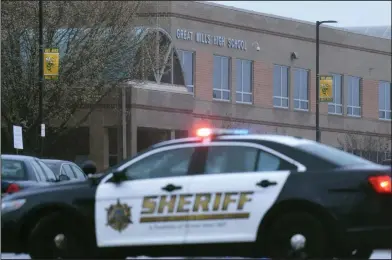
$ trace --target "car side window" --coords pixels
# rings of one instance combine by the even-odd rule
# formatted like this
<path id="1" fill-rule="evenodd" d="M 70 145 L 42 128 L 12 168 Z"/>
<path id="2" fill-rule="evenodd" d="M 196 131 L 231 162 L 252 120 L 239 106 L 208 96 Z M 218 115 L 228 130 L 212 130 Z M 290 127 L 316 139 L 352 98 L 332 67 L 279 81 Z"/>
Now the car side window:
<path id="1" fill-rule="evenodd" d="M 136 162 L 130 166 L 125 170 L 127 178 L 131 180 L 135 180 L 155 178 L 173 177 L 178 176 L 183 176 L 187 175 L 190 162 L 195 149 L 196 148 L 179 148 L 171 150 L 159 152 L 146 157 Z"/>
<path id="2" fill-rule="evenodd" d="M 82 170 L 78 167 L 74 165 L 71 165 L 71 167 L 74 173 L 77 177 L 77 179 L 82 179 L 80 180 L 86 179 L 86 176 Z"/>
<path id="3" fill-rule="evenodd" d="M 62 172 L 66 175 L 71 179 L 75 179 L 76 177 L 76 176 L 72 170 L 70 165 L 68 164 L 63 164 L 62 167 Z"/>
<path id="4" fill-rule="evenodd" d="M 35 172 L 38 179 L 38 180 L 43 181 L 48 181 L 48 178 L 39 165 L 33 158 L 31 161 L 30 159 L 31 165 L 32 167 Z"/>
<path id="5" fill-rule="evenodd" d="M 258 149 L 252 147 L 240 146 L 212 146 L 208 148 L 206 163 L 205 168 L 205 174 L 227 173 L 250 172 L 255 171 Z"/>
<path id="6" fill-rule="evenodd" d="M 296 166 L 293 165 L 272 154 L 262 151 L 260 151 L 258 160 L 257 165 L 257 171 L 270 171 L 289 170 L 295 170 Z"/>

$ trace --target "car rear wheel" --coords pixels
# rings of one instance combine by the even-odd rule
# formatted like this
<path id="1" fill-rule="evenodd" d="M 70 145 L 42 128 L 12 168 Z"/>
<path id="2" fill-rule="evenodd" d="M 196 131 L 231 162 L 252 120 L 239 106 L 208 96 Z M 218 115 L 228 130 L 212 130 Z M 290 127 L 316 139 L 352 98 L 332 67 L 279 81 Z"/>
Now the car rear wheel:
<path id="1" fill-rule="evenodd" d="M 77 223 L 68 218 L 66 218 L 59 213 L 54 213 L 42 218 L 33 229 L 30 234 L 28 240 L 28 251 L 32 259 L 65 258 L 85 258 L 91 255 L 90 246 L 89 246 L 84 232 L 80 231 L 80 227 L 77 227 Z"/>
<path id="2" fill-rule="evenodd" d="M 291 212 L 283 215 L 274 220 L 270 226 L 265 229 L 265 234 L 261 234 L 262 238 L 262 246 L 263 256 L 275 258 L 309 258 L 326 257 L 328 252 L 328 236 L 327 231 L 323 226 L 323 225 L 317 218 L 306 212 Z M 291 245 L 291 238 L 296 235 L 299 237 L 305 238 L 305 244 L 303 249 L 295 253 Z"/>

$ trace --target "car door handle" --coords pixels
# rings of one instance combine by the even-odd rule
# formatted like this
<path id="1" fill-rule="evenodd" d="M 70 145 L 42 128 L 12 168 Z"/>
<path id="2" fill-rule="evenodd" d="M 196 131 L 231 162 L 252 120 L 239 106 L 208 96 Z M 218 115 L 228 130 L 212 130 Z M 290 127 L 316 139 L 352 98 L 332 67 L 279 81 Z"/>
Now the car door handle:
<path id="1" fill-rule="evenodd" d="M 257 183 L 256 182 L 256 186 L 258 186 L 264 188 L 268 188 L 266 187 L 277 185 L 277 182 L 272 182 L 268 180 L 263 180 L 261 181 Z"/>
<path id="2" fill-rule="evenodd" d="M 162 190 L 169 192 L 173 192 L 172 191 L 183 189 L 182 188 L 181 186 L 176 186 L 172 184 L 169 184 L 167 185 L 163 187 L 162 186 Z"/>

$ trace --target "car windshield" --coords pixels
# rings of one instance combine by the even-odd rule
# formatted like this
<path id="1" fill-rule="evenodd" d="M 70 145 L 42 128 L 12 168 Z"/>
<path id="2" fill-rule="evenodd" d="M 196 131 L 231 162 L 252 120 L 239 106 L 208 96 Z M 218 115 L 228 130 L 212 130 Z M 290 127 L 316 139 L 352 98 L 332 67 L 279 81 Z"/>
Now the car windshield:
<path id="1" fill-rule="evenodd" d="M 306 144 L 298 145 L 297 148 L 309 153 L 317 156 L 338 166 L 343 167 L 353 165 L 367 165 L 376 164 L 372 162 L 355 155 L 346 152 L 327 145 L 316 143 L 312 143 L 310 144 Z"/>
<path id="2" fill-rule="evenodd" d="M 5 159 L 1 159 L 1 174 L 2 180 L 8 180 L 15 181 L 28 180 L 28 177 L 24 168 L 23 163 L 22 161 Z"/>
<path id="3" fill-rule="evenodd" d="M 37 162 L 41 167 L 48 178 L 49 181 L 55 181 L 57 178 L 53 171 L 49 168 L 46 164 L 39 160 L 37 160 Z"/>

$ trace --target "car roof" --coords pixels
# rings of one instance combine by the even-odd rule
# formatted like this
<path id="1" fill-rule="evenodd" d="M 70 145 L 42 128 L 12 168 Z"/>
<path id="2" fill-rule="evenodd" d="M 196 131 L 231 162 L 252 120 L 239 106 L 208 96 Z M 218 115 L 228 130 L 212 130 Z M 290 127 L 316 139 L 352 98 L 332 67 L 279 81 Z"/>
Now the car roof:
<path id="1" fill-rule="evenodd" d="M 74 164 L 73 162 L 65 160 L 51 159 L 40 159 L 44 162 L 53 163 L 67 163 Z"/>
<path id="2" fill-rule="evenodd" d="M 39 159 L 39 158 L 31 156 L 21 155 L 2 154 L 1 157 L 1 159 L 8 159 L 24 161 L 34 159 Z"/>
<path id="3" fill-rule="evenodd" d="M 300 145 L 307 144 L 311 144 L 316 142 L 314 141 L 299 137 L 283 135 L 251 134 L 247 135 L 224 135 L 215 137 L 216 140 L 224 140 L 247 141 L 268 141 L 277 143 L 293 147 Z M 192 143 L 199 142 L 203 139 L 199 137 L 190 137 L 186 138 L 176 139 L 165 141 L 156 144 L 151 148 L 157 148 L 170 145 Z"/>

